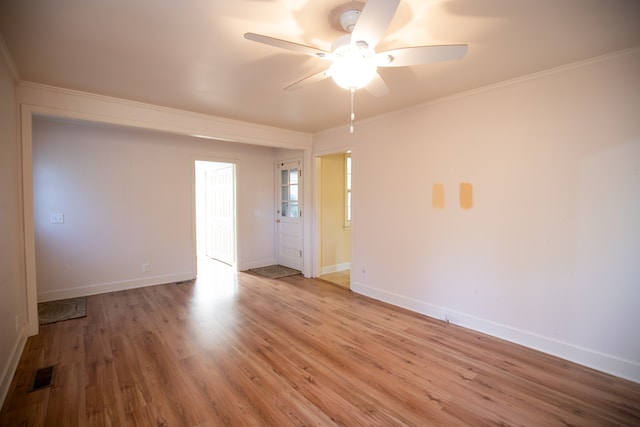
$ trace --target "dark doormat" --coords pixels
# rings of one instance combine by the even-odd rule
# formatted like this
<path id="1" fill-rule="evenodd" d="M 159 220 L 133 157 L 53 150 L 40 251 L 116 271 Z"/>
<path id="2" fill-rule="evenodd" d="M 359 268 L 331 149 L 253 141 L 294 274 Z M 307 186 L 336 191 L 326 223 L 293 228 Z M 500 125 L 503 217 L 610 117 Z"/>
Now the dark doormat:
<path id="1" fill-rule="evenodd" d="M 73 298 L 61 300 L 39 303 L 38 308 L 39 324 L 42 325 L 67 320 L 86 317 L 86 297 L 80 297 L 76 298 Z"/>
<path id="2" fill-rule="evenodd" d="M 277 265 L 273 265 L 271 266 L 263 267 L 251 269 L 249 271 L 256 274 L 273 279 L 277 279 L 290 276 L 301 274 L 301 271 L 293 269 L 288 267 Z"/>

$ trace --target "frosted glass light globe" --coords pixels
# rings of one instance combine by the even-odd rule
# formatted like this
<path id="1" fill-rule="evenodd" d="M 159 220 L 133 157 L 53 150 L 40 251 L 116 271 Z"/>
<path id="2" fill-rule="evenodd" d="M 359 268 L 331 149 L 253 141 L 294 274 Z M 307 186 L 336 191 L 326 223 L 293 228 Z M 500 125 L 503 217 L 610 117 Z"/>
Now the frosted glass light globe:
<path id="1" fill-rule="evenodd" d="M 346 44 L 337 48 L 333 53 L 335 57 L 334 61 L 329 69 L 330 74 L 334 81 L 342 88 L 353 90 L 359 89 L 369 84 L 374 77 L 377 71 L 377 67 L 370 49 L 364 49 L 350 44 Z"/>

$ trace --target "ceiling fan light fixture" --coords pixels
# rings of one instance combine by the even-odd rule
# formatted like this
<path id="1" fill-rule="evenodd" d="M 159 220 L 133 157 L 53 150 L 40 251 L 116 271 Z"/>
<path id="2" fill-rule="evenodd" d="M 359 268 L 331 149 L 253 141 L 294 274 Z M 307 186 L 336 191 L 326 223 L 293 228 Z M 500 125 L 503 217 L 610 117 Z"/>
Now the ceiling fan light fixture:
<path id="1" fill-rule="evenodd" d="M 377 66 L 371 51 L 348 44 L 338 47 L 333 53 L 335 59 L 329 69 L 329 73 L 337 85 L 343 88 L 351 90 L 356 90 L 367 86 L 375 76 L 377 71 Z"/>
<path id="2" fill-rule="evenodd" d="M 353 133 L 354 113 L 354 95 L 356 90 L 364 88 L 372 95 L 378 97 L 386 94 L 390 91 L 383 79 L 377 72 L 377 67 L 405 67 L 459 59 L 467 54 L 467 45 L 458 44 L 454 45 L 414 46 L 399 48 L 378 53 L 375 52 L 376 47 L 383 38 L 392 21 L 401 0 L 362 0 L 357 2 L 352 1 L 347 8 L 362 6 L 361 10 L 355 9 L 343 10 L 339 18 L 339 25 L 348 33 L 333 41 L 330 52 L 318 48 L 254 33 L 246 33 L 244 38 L 254 41 L 321 59 L 331 61 L 329 68 L 306 77 L 286 87 L 285 90 L 293 90 L 305 85 L 331 77 L 339 87 L 349 90 L 351 98 L 351 133 Z"/>

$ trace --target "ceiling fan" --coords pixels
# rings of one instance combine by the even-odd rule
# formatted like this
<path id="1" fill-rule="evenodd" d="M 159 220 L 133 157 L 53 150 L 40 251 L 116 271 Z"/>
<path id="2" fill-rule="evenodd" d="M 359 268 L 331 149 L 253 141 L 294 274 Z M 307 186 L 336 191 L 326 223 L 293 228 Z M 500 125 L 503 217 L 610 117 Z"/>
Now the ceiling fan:
<path id="1" fill-rule="evenodd" d="M 363 88 L 375 96 L 382 96 L 388 93 L 388 87 L 377 72 L 377 67 L 403 67 L 459 59 L 466 55 L 468 47 L 464 44 L 405 47 L 377 53 L 375 49 L 389 26 L 401 0 L 368 0 L 361 10 L 353 9 L 343 12 L 340 17 L 341 27 L 348 33 L 334 41 L 330 52 L 318 48 L 254 33 L 247 33 L 243 36 L 249 40 L 316 57 L 323 60 L 331 61 L 331 65 L 324 71 L 304 78 L 286 87 L 285 90 L 290 90 L 331 77 L 339 86 L 352 91 L 352 125 L 351 129 L 353 133 L 353 92 Z"/>

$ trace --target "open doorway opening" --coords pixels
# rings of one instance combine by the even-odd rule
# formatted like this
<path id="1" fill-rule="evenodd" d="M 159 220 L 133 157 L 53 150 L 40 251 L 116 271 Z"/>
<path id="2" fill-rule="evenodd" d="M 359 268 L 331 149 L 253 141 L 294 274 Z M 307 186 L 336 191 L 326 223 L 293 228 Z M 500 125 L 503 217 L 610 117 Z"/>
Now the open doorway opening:
<path id="1" fill-rule="evenodd" d="M 198 267 L 198 277 L 204 274 L 212 268 L 231 268 L 234 272 L 237 268 L 236 196 L 236 164 L 199 160 L 195 162 L 196 236 Z"/>
<path id="2" fill-rule="evenodd" d="M 351 248 L 351 151 L 318 156 L 315 160 L 316 202 L 316 213 L 318 220 L 318 226 L 316 230 L 316 241 L 318 245 L 316 252 L 316 277 L 346 288 L 350 288 Z"/>

